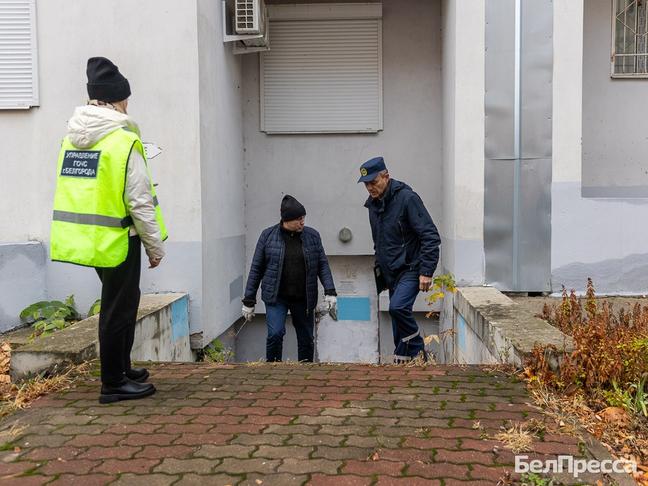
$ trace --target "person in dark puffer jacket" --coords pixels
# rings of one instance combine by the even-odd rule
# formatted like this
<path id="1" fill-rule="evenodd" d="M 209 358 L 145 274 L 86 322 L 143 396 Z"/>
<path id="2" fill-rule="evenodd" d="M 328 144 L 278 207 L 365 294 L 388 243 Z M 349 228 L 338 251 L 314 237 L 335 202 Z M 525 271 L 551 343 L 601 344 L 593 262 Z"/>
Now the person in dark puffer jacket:
<path id="1" fill-rule="evenodd" d="M 285 324 L 288 311 L 290 311 L 298 342 L 298 361 L 303 362 L 312 362 L 314 357 L 314 312 L 318 298 L 318 288 L 317 279 L 319 278 L 325 290 L 325 301 L 329 310 L 333 309 L 337 304 L 335 287 L 329 265 L 319 233 L 315 229 L 304 226 L 306 210 L 293 196 L 285 195 L 281 203 L 281 223 L 265 229 L 261 234 L 257 243 L 248 277 L 242 309 L 243 316 L 248 322 L 253 318 L 257 292 L 260 284 L 262 289 L 262 299 L 266 306 L 266 319 L 268 331 L 266 345 L 266 358 L 268 362 L 277 362 L 282 360 L 283 338 L 285 334 Z"/>
<path id="2" fill-rule="evenodd" d="M 431 287 L 435 270 L 439 260 L 439 247 L 441 242 L 438 231 L 420 197 L 407 184 L 391 178 L 382 157 L 376 157 L 361 165 L 359 183 L 364 183 L 369 195 L 364 205 L 368 210 L 375 252 L 376 262 L 375 268 L 377 289 L 378 294 L 388 288 L 390 300 L 389 311 L 391 316 L 395 348 L 394 357 L 396 363 L 409 362 L 420 353 L 427 359 L 424 347 L 424 342 L 413 314 L 413 305 L 419 291 L 427 292 Z"/>

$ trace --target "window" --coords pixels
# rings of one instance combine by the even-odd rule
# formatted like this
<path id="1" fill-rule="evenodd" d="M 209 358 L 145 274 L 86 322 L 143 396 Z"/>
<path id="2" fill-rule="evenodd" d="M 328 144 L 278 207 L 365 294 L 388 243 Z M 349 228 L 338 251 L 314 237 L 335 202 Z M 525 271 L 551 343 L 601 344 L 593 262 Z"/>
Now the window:
<path id="1" fill-rule="evenodd" d="M 39 104 L 38 91 L 35 0 L 0 0 L 0 109 L 25 109 Z"/>
<path id="2" fill-rule="evenodd" d="M 382 129 L 382 4 L 309 4 L 305 5 L 278 5 L 269 7 L 270 25 L 270 50 L 261 54 L 261 130 L 270 133 L 373 133 Z"/>
<path id="3" fill-rule="evenodd" d="M 613 11 L 612 36 L 613 50 L 611 60 L 611 73 L 613 77 L 648 77 L 648 11 L 647 6 L 648 0 L 613 0 Z"/>

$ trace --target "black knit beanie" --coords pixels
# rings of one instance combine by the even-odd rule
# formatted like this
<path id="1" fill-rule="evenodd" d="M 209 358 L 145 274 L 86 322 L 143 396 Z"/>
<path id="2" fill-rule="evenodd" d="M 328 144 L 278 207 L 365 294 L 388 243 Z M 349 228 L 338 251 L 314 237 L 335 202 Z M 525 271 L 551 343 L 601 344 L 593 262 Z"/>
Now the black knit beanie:
<path id="1" fill-rule="evenodd" d="M 128 98 L 131 94 L 130 86 L 128 81 L 119 71 L 118 67 L 105 57 L 91 57 L 87 63 L 87 76 L 88 80 L 87 87 L 89 98 L 111 103 L 124 100 Z"/>
<path id="2" fill-rule="evenodd" d="M 304 206 L 300 203 L 293 197 L 289 195 L 285 195 L 281 203 L 281 221 L 290 221 L 298 219 L 301 217 L 306 215 L 306 211 Z"/>

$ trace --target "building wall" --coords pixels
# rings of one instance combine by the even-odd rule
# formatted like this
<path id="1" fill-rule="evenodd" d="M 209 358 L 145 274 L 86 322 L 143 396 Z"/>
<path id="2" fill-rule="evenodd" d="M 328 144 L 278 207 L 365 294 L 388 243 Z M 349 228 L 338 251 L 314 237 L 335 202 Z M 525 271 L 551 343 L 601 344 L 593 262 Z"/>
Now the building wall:
<path id="1" fill-rule="evenodd" d="M 245 220 L 248 264 L 259 234 L 264 228 L 278 222 L 280 202 L 283 194 L 290 193 L 303 203 L 307 210 L 307 223 L 320 231 L 327 253 L 333 255 L 367 255 L 374 253 L 366 211 L 363 205 L 368 195 L 363 186 L 356 183 L 360 164 L 373 156 L 383 155 L 393 177 L 407 182 L 421 195 L 435 221 L 440 224 L 442 217 L 442 162 L 440 2 L 420 0 L 386 0 L 383 5 L 384 130 L 376 134 L 328 135 L 267 135 L 259 131 L 259 64 L 257 55 L 246 55 L 243 60 L 243 75 L 246 206 Z M 353 231 L 353 241 L 343 245 L 337 238 L 339 230 L 346 225 Z"/>
<path id="2" fill-rule="evenodd" d="M 200 113 L 200 142 L 203 248 L 202 288 L 203 292 L 203 346 L 224 332 L 240 315 L 245 257 L 243 155 L 241 68 L 241 56 L 233 56 L 231 45 L 222 43 L 222 12 L 220 3 L 207 0 L 198 0 L 198 26 Z"/>
<path id="3" fill-rule="evenodd" d="M 617 90 L 627 88 L 629 93 L 635 92 L 643 81 L 609 80 L 610 1 L 555 0 L 554 5 L 554 69 L 552 223 L 552 286 L 554 291 L 560 291 L 561 285 L 583 291 L 587 277 L 592 277 L 598 291 L 604 293 L 645 293 L 648 289 L 648 256 L 646 245 L 648 231 L 642 222 L 646 216 L 646 201 L 641 199 L 587 198 L 582 196 L 581 189 L 597 182 L 594 177 L 604 177 L 605 185 L 612 185 L 618 181 L 624 181 L 627 174 L 617 152 L 599 153 L 601 165 L 593 164 L 591 156 L 596 147 L 615 145 L 626 129 L 632 144 L 644 144 L 645 136 L 634 133 L 636 123 L 617 120 L 617 114 L 623 118 L 626 110 L 641 112 L 639 105 L 645 97 L 637 96 L 623 100 Z M 621 179 L 608 178 L 617 173 Z M 597 125 L 598 132 L 591 131 Z"/>
<path id="4" fill-rule="evenodd" d="M 648 197 L 648 171 L 646 167 L 646 154 L 648 150 L 648 140 L 646 136 L 644 114 L 648 108 L 648 79 L 615 79 L 610 76 L 610 69 L 612 0 L 587 0 L 584 13 L 583 74 L 583 164 L 582 168 L 583 194 L 590 197 Z"/>
<path id="5" fill-rule="evenodd" d="M 79 0 L 38 0 L 37 5 L 37 27 L 40 79 L 40 106 L 29 110 L 0 110 L 0 132 L 4 141 L 0 146 L 0 158 L 4 161 L 0 189 L 3 210 L 0 219 L 0 243 L 24 244 L 29 241 L 40 241 L 47 247 L 55 182 L 55 164 L 61 140 L 66 131 L 66 122 L 75 107 L 86 102 L 86 60 L 92 56 L 105 56 L 114 61 L 130 82 L 133 94 L 129 102 L 129 112 L 140 125 L 144 141 L 157 142 L 165 151 L 150 163 L 170 235 L 167 245 L 167 257 L 156 270 L 143 270 L 142 291 L 187 291 L 191 296 L 192 325 L 200 326 L 201 278 L 201 231 L 200 164 L 196 3 L 167 0 L 141 0 L 135 13 L 127 0 L 98 3 Z M 41 283 L 47 298 L 60 298 L 74 293 L 81 313 L 101 294 L 99 282 L 93 270 L 41 259 L 37 265 L 43 266 Z M 2 295 L 2 301 L 11 301 L 24 294 L 26 287 L 17 281 L 13 292 Z M 9 273 L 1 272 L 0 282 L 12 281 Z M 31 262 L 23 271 L 31 271 Z"/>
<path id="6" fill-rule="evenodd" d="M 442 248 L 444 271 L 452 272 L 462 285 L 481 284 L 484 280 L 484 104 L 484 38 L 485 2 L 481 0 L 444 0 L 442 4 L 443 120 L 443 244 Z"/>

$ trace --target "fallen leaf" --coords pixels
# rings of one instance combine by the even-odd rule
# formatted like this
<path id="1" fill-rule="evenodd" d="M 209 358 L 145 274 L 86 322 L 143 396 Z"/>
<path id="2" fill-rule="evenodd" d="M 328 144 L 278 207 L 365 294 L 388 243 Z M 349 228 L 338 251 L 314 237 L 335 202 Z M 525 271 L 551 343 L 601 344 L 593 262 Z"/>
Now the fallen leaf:
<path id="1" fill-rule="evenodd" d="M 626 410 L 620 407 L 607 407 L 600 412 L 597 416 L 601 416 L 603 420 L 609 423 L 620 425 L 626 424 L 629 422 L 630 418 Z"/>

